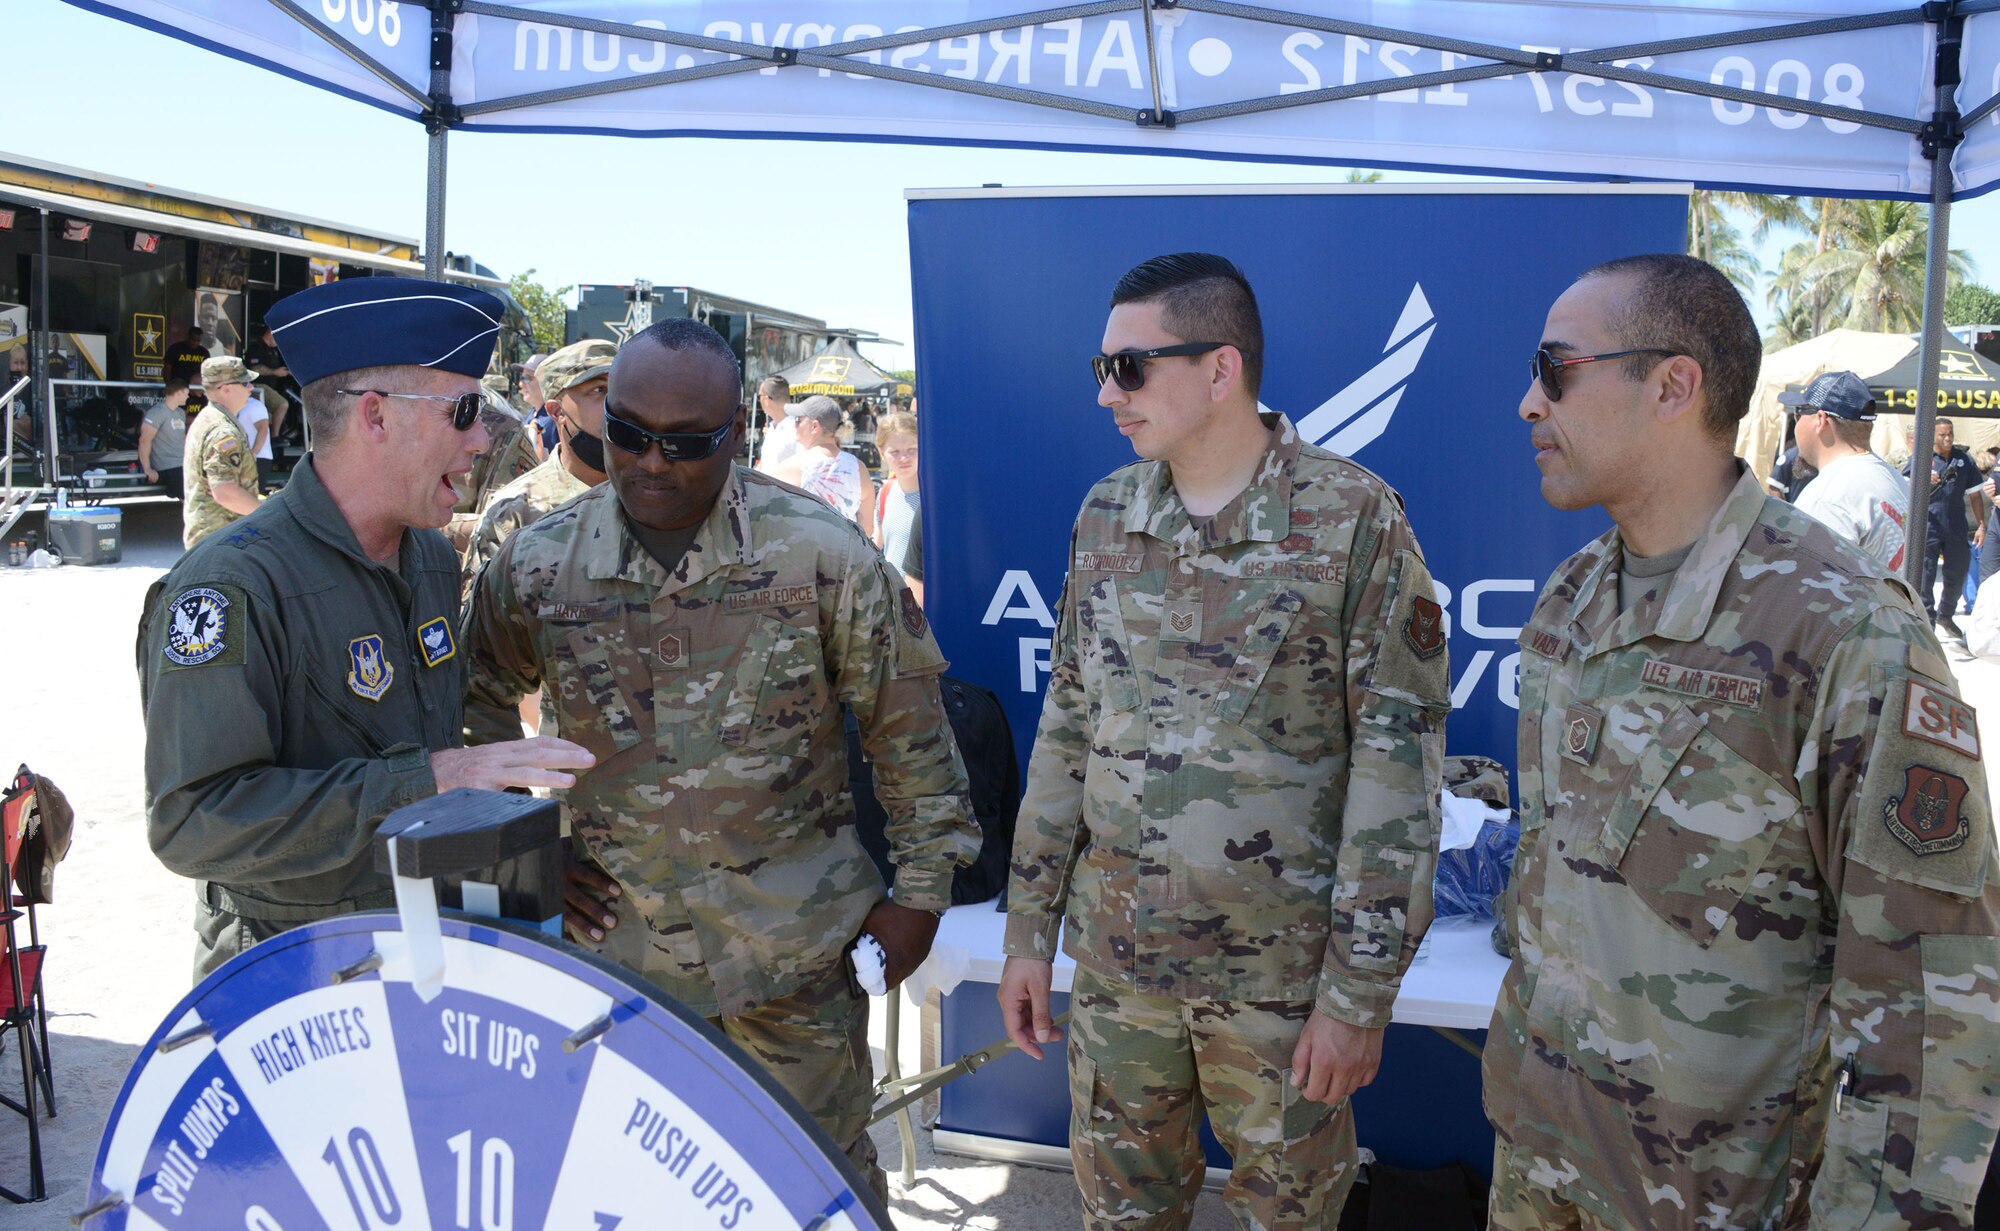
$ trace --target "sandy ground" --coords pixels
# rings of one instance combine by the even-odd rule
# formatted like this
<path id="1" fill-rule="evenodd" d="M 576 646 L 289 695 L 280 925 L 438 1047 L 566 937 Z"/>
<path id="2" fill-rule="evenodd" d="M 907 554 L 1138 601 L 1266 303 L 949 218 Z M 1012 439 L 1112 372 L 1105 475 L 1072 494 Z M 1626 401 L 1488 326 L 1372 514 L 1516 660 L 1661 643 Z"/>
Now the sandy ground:
<path id="1" fill-rule="evenodd" d="M 42 1123 L 48 1201 L 21 1210 L 0 1203 L 0 1226 L 23 1231 L 58 1231 L 85 1205 L 89 1174 L 107 1117 L 139 1049 L 191 984 L 191 884 L 161 868 L 146 845 L 142 812 L 142 730 L 133 660 L 135 626 L 146 589 L 180 554 L 178 520 L 172 507 L 157 503 L 126 506 L 123 560 L 118 565 L 34 571 L 0 568 L 0 643 L 13 647 L 0 696 L 0 750 L 8 775 L 21 760 L 53 779 L 71 799 L 78 817 L 72 853 L 59 869 L 56 901 L 39 915 L 51 951 L 47 979 L 58 1116 Z M 892 1195 L 896 1224 L 902 1228 L 1037 1231 L 1081 1225 L 1074 1182 L 1067 1172 L 933 1154 L 928 1133 L 919 1128 L 916 1185 Z M 0 1107 L 0 1184 L 20 1192 L 28 1186 L 25 1122 Z M 1222 1231 L 1232 1223 L 1213 1194 L 1203 1196 L 1196 1231 Z M 918 1070 L 918 1014 L 906 1005 L 903 1018 L 905 1072 Z M 892 1124 L 875 1128 L 883 1164 L 895 1178 L 902 1151 Z M 10 1046 L 0 1058 L 0 1090 L 19 1083 L 18 1059 Z M 878 1013 L 872 1030 L 879 1074 L 884 1034 Z M 40 528 L 40 516 L 30 514 L 9 537 Z"/>
<path id="2" fill-rule="evenodd" d="M 0 568 L 0 639 L 10 650 L 0 701 L 0 755 L 8 768 L 22 759 L 60 784 L 75 805 L 78 821 L 72 855 L 60 868 L 57 901 L 40 914 L 52 955 L 47 977 L 59 1115 L 43 1124 L 49 1201 L 20 1211 L 0 1204 L 0 1223 L 30 1231 L 63 1229 L 82 1204 L 105 1118 L 141 1045 L 189 986 L 191 889 L 154 860 L 143 838 L 141 767 L 142 734 L 132 653 L 137 616 L 146 588 L 180 554 L 174 509 L 155 503 L 126 507 L 124 558 L 117 566 L 30 571 Z M 919 1130 L 917 1184 L 894 1195 L 899 1227 L 1036 1230 L 1079 1226 L 1074 1184 L 1066 1172 L 935 1155 Z M 1966 698 L 1980 710 L 1986 747 L 2000 739 L 2000 665 L 1971 661 L 1960 650 L 1952 655 Z M 26 1188 L 26 1134 L 20 1118 L 0 1111 L 0 1185 Z M 1198 1208 L 1195 1231 L 1221 1231 L 1232 1224 L 1213 1193 Z M 891 1125 L 876 1128 L 883 1164 L 893 1173 L 900 1164 L 901 1148 Z M 905 1011 L 905 1071 L 917 1068 L 917 1014 Z M 19 1080 L 12 1052 L 0 1057 L 0 1083 Z M 878 1013 L 873 1033 L 879 1072 L 883 1034 Z M 40 528 L 34 515 L 15 531 Z"/>

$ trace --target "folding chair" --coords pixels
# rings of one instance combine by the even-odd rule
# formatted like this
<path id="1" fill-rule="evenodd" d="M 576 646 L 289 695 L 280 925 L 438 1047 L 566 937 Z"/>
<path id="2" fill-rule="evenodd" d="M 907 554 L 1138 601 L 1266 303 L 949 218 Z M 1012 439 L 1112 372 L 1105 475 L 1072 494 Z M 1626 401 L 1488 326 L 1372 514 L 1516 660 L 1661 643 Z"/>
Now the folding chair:
<path id="1" fill-rule="evenodd" d="M 15 874 L 36 794 L 32 775 L 23 767 L 0 801 L 0 894 L 0 947 L 4 947 L 5 969 L 0 971 L 0 1041 L 11 1031 L 21 1058 L 22 1099 L 0 1093 L 0 1103 L 24 1115 L 28 1124 L 30 1184 L 26 1195 L 0 1185 L 0 1196 L 18 1205 L 46 1198 L 40 1139 L 40 1103 L 45 1100 L 49 1117 L 55 1116 L 55 1106 L 49 1062 L 46 1010 L 41 978 L 46 946 L 40 943 L 33 899 L 16 891 Z M 16 924 L 24 915 L 28 922 L 29 945 L 18 944 Z"/>

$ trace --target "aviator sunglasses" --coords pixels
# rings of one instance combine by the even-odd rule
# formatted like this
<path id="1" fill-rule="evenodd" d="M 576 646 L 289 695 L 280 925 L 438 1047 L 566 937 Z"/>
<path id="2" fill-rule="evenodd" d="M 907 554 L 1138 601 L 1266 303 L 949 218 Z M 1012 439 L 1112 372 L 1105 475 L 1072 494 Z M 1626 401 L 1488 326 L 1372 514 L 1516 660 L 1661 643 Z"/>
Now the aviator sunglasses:
<path id="1" fill-rule="evenodd" d="M 659 445 L 663 457 L 669 461 L 696 461 L 710 457 L 722 447 L 736 423 L 735 415 L 712 432 L 672 433 L 654 433 L 620 417 L 607 407 L 604 417 L 604 438 L 613 445 L 630 454 L 643 456 L 653 444 Z"/>
<path id="2" fill-rule="evenodd" d="M 1640 348 L 1615 352 L 1567 358 L 1556 358 L 1547 347 L 1538 347 L 1531 362 L 1531 371 L 1550 403 L 1557 402 L 1562 398 L 1561 370 L 1566 367 L 1644 354 L 1653 354 L 1672 357 L 1683 353 L 1662 348 Z"/>
<path id="3" fill-rule="evenodd" d="M 453 396 L 412 394 L 373 390 L 336 389 L 340 395 L 359 396 L 372 392 L 380 397 L 445 402 L 452 404 L 451 423 L 454 429 L 462 432 L 471 429 L 485 403 L 481 393 L 473 392 Z"/>
<path id="4" fill-rule="evenodd" d="M 1136 392 L 1145 385 L 1145 362 L 1153 358 L 1200 355 L 1230 344 L 1221 342 L 1191 342 L 1151 349 L 1123 350 L 1109 354 L 1099 354 L 1091 357 L 1091 365 L 1099 388 L 1110 378 L 1124 392 Z"/>

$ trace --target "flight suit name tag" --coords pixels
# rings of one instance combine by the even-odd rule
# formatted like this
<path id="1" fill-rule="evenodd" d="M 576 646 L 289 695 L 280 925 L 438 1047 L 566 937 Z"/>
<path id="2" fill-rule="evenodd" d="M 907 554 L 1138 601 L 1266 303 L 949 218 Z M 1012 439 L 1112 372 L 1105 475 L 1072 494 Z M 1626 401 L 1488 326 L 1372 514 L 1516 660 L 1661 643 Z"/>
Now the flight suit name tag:
<path id="1" fill-rule="evenodd" d="M 1087 551 L 1076 553 L 1074 563 L 1075 571 L 1083 572 L 1138 573 L 1143 565 L 1143 555 Z"/>
<path id="2" fill-rule="evenodd" d="M 1905 734 L 1960 753 L 1975 761 L 1981 760 L 1981 748 L 1975 712 L 1972 707 L 1943 690 L 1913 679 L 1908 681 L 1904 718 Z"/>
<path id="3" fill-rule="evenodd" d="M 763 610 L 776 607 L 794 607 L 817 605 L 817 591 L 815 582 L 801 585 L 731 591 L 724 595 L 725 610 L 732 614 Z"/>
<path id="4" fill-rule="evenodd" d="M 1640 670 L 1642 684 L 1702 700 L 1754 709 L 1760 705 L 1764 686 L 1763 680 L 1675 664 L 1661 659 L 1647 659 Z"/>
<path id="5" fill-rule="evenodd" d="M 1559 739 L 1561 756 L 1586 767 L 1593 763 L 1598 744 L 1603 715 L 1585 706 L 1571 706 L 1566 709 Z"/>
<path id="6" fill-rule="evenodd" d="M 421 624 L 417 630 L 420 651 L 428 668 L 435 668 L 455 656 L 456 647 L 449 621 L 441 616 Z"/>

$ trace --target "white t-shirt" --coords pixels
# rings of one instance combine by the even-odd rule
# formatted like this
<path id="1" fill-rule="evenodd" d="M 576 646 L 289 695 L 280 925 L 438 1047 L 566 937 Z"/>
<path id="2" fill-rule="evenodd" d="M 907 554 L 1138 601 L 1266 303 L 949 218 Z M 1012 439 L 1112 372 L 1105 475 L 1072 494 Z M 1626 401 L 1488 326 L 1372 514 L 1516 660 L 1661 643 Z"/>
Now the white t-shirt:
<path id="1" fill-rule="evenodd" d="M 796 454 L 799 448 L 796 436 L 797 419 L 789 414 L 782 420 L 768 425 L 761 446 L 755 469 L 769 473 L 779 464 Z"/>
<path id="2" fill-rule="evenodd" d="M 253 393 L 243 408 L 236 413 L 236 420 L 252 443 L 257 440 L 257 428 L 259 424 L 268 422 L 269 413 L 261 399 Z M 267 460 L 274 459 L 268 431 L 261 447 L 257 449 L 255 456 Z"/>
<path id="3" fill-rule="evenodd" d="M 1829 462 L 1800 493 L 1795 506 L 1876 557 L 1892 575 L 1903 568 L 1909 488 L 1907 479 L 1876 454 L 1847 455 Z"/>
<path id="4" fill-rule="evenodd" d="M 854 455 L 839 450 L 830 457 L 817 450 L 812 450 L 801 468 L 800 487 L 822 499 L 851 520 L 858 520 L 861 497 L 861 465 Z"/>

